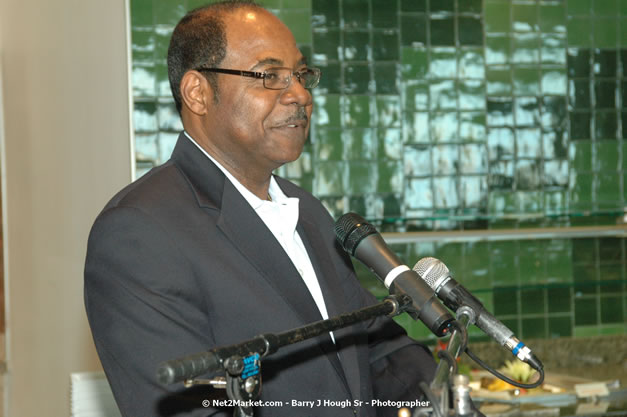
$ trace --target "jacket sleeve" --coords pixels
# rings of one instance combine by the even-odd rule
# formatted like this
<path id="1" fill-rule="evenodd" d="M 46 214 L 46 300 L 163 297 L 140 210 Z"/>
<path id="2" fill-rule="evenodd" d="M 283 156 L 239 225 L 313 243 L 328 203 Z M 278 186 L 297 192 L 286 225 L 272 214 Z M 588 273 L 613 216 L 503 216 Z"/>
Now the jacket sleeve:
<path id="1" fill-rule="evenodd" d="M 99 217 L 93 227 L 89 238 L 85 269 L 84 293 L 86 309 L 95 344 L 115 398 L 123 416 L 229 416 L 233 412 L 203 407 L 203 400 L 212 401 L 212 393 L 218 391 L 207 387 L 196 389 L 184 389 L 183 385 L 163 386 L 156 380 L 156 372 L 160 362 L 206 350 L 213 342 L 204 298 L 195 289 L 195 278 L 186 256 L 168 236 L 166 231 L 146 214 L 137 208 L 118 208 L 106 209 Z"/>

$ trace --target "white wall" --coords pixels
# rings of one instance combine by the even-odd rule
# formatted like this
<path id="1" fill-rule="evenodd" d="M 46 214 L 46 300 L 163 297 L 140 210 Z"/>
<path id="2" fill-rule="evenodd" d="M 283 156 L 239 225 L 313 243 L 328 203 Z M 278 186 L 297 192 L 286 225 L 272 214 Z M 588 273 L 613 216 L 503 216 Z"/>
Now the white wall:
<path id="1" fill-rule="evenodd" d="M 5 240 L 8 287 L 8 318 L 9 416 L 69 416 L 69 376 L 71 372 L 100 369 L 84 312 L 82 274 L 88 231 L 96 215 L 111 195 L 131 180 L 131 169 L 127 59 L 126 5 L 124 0 L 0 0 L 0 58 L 3 92 L 5 190 L 3 194 L 6 210 Z"/>

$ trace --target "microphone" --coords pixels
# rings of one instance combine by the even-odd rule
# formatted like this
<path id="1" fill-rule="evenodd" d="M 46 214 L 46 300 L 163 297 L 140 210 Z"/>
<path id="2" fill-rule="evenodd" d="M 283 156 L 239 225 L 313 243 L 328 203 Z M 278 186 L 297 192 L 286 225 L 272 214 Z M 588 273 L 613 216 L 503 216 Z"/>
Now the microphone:
<path id="1" fill-rule="evenodd" d="M 436 258 L 427 257 L 418 261 L 413 269 L 418 273 L 435 292 L 438 297 L 443 301 L 446 306 L 455 311 L 462 306 L 466 306 L 472 309 L 476 316 L 475 321 L 477 326 L 503 346 L 512 352 L 512 354 L 538 371 L 543 368 L 543 364 L 531 351 L 526 345 L 515 337 L 512 331 L 486 310 L 481 302 L 460 284 L 452 278 L 446 265 Z"/>
<path id="2" fill-rule="evenodd" d="M 367 222 L 360 216 L 354 213 L 346 213 L 339 218 L 335 225 L 336 237 L 343 249 L 371 269 L 390 291 L 393 295 L 406 295 L 410 297 L 412 302 L 407 312 L 415 320 L 420 319 L 436 336 L 443 336 L 449 324 L 454 318 L 449 312 L 436 298 L 433 291 L 417 273 L 402 263 L 399 259 L 386 244 L 374 226 Z"/>

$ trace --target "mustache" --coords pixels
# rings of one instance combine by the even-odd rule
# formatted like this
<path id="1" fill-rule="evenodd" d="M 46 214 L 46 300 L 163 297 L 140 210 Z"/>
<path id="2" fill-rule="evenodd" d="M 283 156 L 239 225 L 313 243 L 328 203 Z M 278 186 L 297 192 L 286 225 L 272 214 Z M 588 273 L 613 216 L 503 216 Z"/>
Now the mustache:
<path id="1" fill-rule="evenodd" d="M 302 107 L 297 110 L 297 112 L 290 116 L 286 119 L 281 122 L 281 124 L 290 124 L 294 122 L 303 121 L 307 122 L 309 118 L 308 117 L 306 110 Z"/>

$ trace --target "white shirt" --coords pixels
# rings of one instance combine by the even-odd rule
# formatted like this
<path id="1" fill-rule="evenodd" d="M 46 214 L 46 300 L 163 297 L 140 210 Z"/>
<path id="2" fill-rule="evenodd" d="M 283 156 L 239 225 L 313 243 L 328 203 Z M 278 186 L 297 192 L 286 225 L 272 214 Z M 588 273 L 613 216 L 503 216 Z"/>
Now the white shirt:
<path id="1" fill-rule="evenodd" d="M 251 206 L 270 230 L 285 251 L 300 274 L 315 302 L 323 319 L 328 319 L 328 314 L 322 293 L 320 285 L 309 257 L 301 238 L 296 230 L 299 214 L 299 199 L 286 196 L 276 182 L 275 177 L 271 177 L 269 192 L 272 201 L 261 199 L 245 187 L 226 169 L 200 146 L 188 133 L 184 132 L 187 137 L 220 169 Z M 335 341 L 332 332 L 330 337 Z"/>

